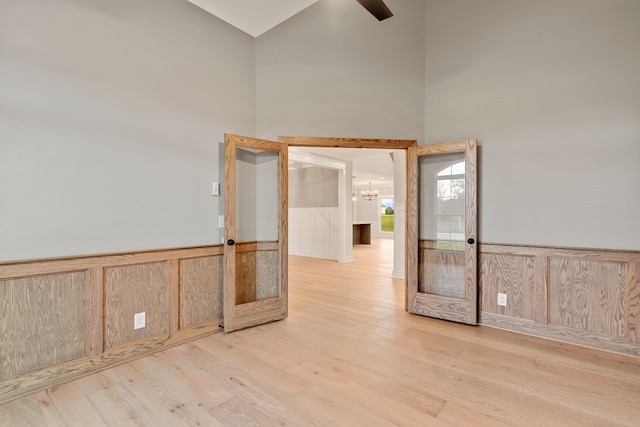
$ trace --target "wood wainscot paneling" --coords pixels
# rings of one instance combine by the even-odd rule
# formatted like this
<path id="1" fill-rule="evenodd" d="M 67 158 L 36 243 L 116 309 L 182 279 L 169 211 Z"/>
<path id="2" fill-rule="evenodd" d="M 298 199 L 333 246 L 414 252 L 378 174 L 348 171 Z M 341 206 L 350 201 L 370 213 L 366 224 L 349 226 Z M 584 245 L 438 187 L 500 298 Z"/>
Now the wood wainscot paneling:
<path id="1" fill-rule="evenodd" d="M 235 273 L 235 302 L 237 306 L 245 303 L 256 301 L 256 242 L 242 243 L 236 242 Z"/>
<path id="2" fill-rule="evenodd" d="M 257 244 L 256 259 L 256 300 L 262 300 L 279 296 L 279 285 L 278 281 L 279 275 L 279 259 L 278 242 L 261 242 Z"/>
<path id="3" fill-rule="evenodd" d="M 465 252 L 448 250 L 443 250 L 435 248 L 436 242 L 431 240 L 421 240 L 419 254 L 418 291 L 421 293 L 427 293 L 440 296 L 459 298 L 464 298 L 465 266 Z M 429 265 L 433 268 L 425 269 L 424 265 Z"/>
<path id="4" fill-rule="evenodd" d="M 180 327 L 185 327 L 205 321 L 222 317 L 222 301 L 223 289 L 221 285 L 223 279 L 222 275 L 223 259 L 222 255 L 217 256 L 180 260 Z"/>
<path id="5" fill-rule="evenodd" d="M 487 325 L 605 350 L 640 356 L 640 344 L 638 340 L 638 328 L 640 308 L 640 276 L 639 272 L 640 252 L 489 244 L 481 244 L 479 265 L 480 324 Z M 497 292 L 507 293 L 507 307 L 497 306 Z"/>
<path id="6" fill-rule="evenodd" d="M 2 342 L 0 349 L 0 382 L 27 372 L 82 357 L 85 352 L 85 296 L 87 285 L 87 275 L 82 271 L 4 280 L 0 280 L 0 338 Z"/>
<path id="7" fill-rule="evenodd" d="M 236 280 L 236 305 L 239 305 L 278 296 L 278 268 L 279 264 L 278 249 L 278 242 L 245 242 L 241 243 L 236 243 L 236 258 L 235 262 Z"/>
<path id="8" fill-rule="evenodd" d="M 169 272 L 168 263 L 153 263 L 109 268 L 105 269 L 105 350 L 138 340 L 156 335 L 169 333 Z M 145 313 L 146 323 L 145 327 L 138 329 L 134 329 L 134 317 L 135 313 Z"/>
<path id="9" fill-rule="evenodd" d="M 555 257 L 549 257 L 549 324 L 610 336 L 621 337 L 626 337 L 626 324 L 624 303 L 626 270 L 628 263 L 600 261 L 593 261 Z"/>
<path id="10" fill-rule="evenodd" d="M 188 248 L 0 263 L 0 403 L 125 362 L 219 331 L 222 278 L 220 263 L 223 249 L 219 246 Z M 145 311 L 146 327 L 134 331 L 133 314 Z"/>
<path id="11" fill-rule="evenodd" d="M 534 269 L 535 257 L 523 255 L 511 255 L 487 253 L 482 253 L 479 258 L 479 281 L 480 305 L 483 311 L 522 319 L 535 320 L 534 300 L 535 296 L 535 278 Z M 497 305 L 497 293 L 505 293 L 508 297 L 508 303 L 506 307 Z"/>

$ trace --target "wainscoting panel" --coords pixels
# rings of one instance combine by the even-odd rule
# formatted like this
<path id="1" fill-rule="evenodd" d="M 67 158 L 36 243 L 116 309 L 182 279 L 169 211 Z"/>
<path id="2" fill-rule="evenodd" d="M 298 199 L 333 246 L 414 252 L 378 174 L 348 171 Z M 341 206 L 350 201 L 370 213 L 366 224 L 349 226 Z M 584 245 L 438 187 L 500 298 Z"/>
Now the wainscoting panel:
<path id="1" fill-rule="evenodd" d="M 222 255 L 215 256 L 180 260 L 180 327 L 185 327 L 222 316 L 222 294 L 223 290 L 222 283 Z"/>
<path id="2" fill-rule="evenodd" d="M 626 333 L 624 301 L 626 268 L 629 264 L 616 262 L 592 261 L 554 257 L 549 259 L 549 286 L 550 290 L 549 317 L 550 324 L 611 336 L 624 337 Z"/>
<path id="3" fill-rule="evenodd" d="M 217 331 L 222 310 L 220 303 L 222 246 L 187 248 L 0 263 L 0 403 L 134 359 Z M 138 330 L 133 330 L 133 313 L 146 312 L 146 327 Z"/>
<path id="4" fill-rule="evenodd" d="M 259 245 L 256 254 L 256 296 L 257 300 L 262 300 L 279 296 L 278 271 L 279 264 L 277 244 L 276 242 L 275 249 L 272 247 L 262 247 Z"/>
<path id="5" fill-rule="evenodd" d="M 624 305 L 626 312 L 625 320 L 626 326 L 626 338 L 635 343 L 640 343 L 640 262 L 631 262 L 627 271 L 625 295 L 624 298 Z"/>
<path id="6" fill-rule="evenodd" d="M 60 274 L 56 274 L 6 280 L 0 280 L 0 339 L 2 343 L 0 347 L 0 380 L 2 381 L 27 372 L 82 357 L 85 351 L 85 295 L 87 284 L 87 274 L 82 271 Z"/>
<path id="7" fill-rule="evenodd" d="M 479 257 L 479 283 L 481 283 L 479 301 L 483 311 L 522 319 L 535 320 L 534 304 L 535 298 L 535 270 L 534 266 L 535 258 L 531 256 L 510 255 L 483 253 Z M 508 303 L 506 307 L 497 305 L 497 293 L 505 293 L 508 297 Z"/>
<path id="8" fill-rule="evenodd" d="M 169 332 L 169 269 L 167 263 L 151 263 L 145 264 L 105 269 L 105 349 L 108 349 L 155 335 Z M 134 313 L 146 312 L 146 327 L 134 331 Z"/>
<path id="9" fill-rule="evenodd" d="M 235 271 L 235 282 L 236 286 L 235 299 L 236 306 L 250 302 L 256 301 L 256 253 L 255 244 L 248 245 L 243 243 L 236 243 Z"/>
<path id="10" fill-rule="evenodd" d="M 464 256 L 464 252 L 441 250 L 433 248 L 428 248 L 430 242 L 421 241 L 421 246 L 419 256 L 419 280 L 418 291 L 422 293 L 427 293 L 435 295 L 455 298 L 464 299 L 465 266 Z M 424 268 L 425 264 L 433 266 L 428 269 Z"/>
<path id="11" fill-rule="evenodd" d="M 485 244 L 481 244 L 479 266 L 480 324 L 492 326 L 616 352 L 640 356 L 640 345 L 638 339 L 640 308 L 640 252 Z M 507 307 L 497 307 L 497 292 L 507 293 Z"/>
<path id="12" fill-rule="evenodd" d="M 279 288 L 278 279 L 278 269 L 279 265 L 278 256 L 278 242 L 249 242 L 247 243 L 236 243 L 236 257 L 235 261 L 236 279 L 236 305 L 240 305 L 245 303 L 277 297 Z"/>
<path id="13" fill-rule="evenodd" d="M 338 207 L 333 208 L 293 208 L 289 209 L 289 254 L 294 255 L 322 258 L 337 260 L 338 256 L 339 240 L 338 236 L 339 224 Z"/>

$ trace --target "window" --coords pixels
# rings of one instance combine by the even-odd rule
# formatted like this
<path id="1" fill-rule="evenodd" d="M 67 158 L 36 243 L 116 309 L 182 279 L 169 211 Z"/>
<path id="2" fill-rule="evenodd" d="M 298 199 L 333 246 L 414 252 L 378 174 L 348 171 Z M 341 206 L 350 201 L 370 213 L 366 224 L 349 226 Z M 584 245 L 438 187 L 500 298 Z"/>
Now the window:
<path id="1" fill-rule="evenodd" d="M 382 232 L 394 232 L 394 199 L 388 198 L 380 198 L 380 223 Z"/>
<path id="2" fill-rule="evenodd" d="M 453 164 L 442 169 L 437 175 L 436 186 L 436 232 L 437 248 L 441 249 L 460 250 L 464 250 L 465 228 L 465 162 L 461 161 Z"/>

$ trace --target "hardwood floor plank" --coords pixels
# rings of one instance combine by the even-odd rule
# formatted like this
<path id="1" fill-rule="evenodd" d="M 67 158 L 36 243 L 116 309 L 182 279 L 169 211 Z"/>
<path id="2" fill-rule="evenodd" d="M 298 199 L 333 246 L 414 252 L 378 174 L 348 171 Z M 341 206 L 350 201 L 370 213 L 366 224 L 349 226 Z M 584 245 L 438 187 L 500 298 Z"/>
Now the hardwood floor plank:
<path id="1" fill-rule="evenodd" d="M 470 410 L 451 402 L 447 402 L 438 415 L 439 420 L 450 425 L 482 427 L 500 427 L 512 425 L 510 424 L 503 423 L 487 415 L 481 415 L 477 412 Z"/>
<path id="2" fill-rule="evenodd" d="M 20 427 L 39 427 L 43 425 L 44 416 L 41 407 L 41 403 L 34 394 L 5 404 L 0 406 L 0 425 Z"/>
<path id="3" fill-rule="evenodd" d="M 41 405 L 43 416 L 48 425 L 62 425 L 66 426 L 79 427 L 90 425 L 98 427 L 107 425 L 105 423 L 93 408 L 86 395 L 78 392 L 78 385 L 72 382 L 40 392 L 36 394 Z M 73 411 L 68 411 L 67 408 L 73 408 Z"/>

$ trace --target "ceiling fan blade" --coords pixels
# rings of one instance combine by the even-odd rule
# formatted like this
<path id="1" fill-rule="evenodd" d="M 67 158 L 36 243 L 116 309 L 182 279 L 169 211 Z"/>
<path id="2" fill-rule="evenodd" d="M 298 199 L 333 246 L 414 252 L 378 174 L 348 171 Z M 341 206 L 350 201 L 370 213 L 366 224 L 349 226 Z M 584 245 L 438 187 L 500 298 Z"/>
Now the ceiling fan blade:
<path id="1" fill-rule="evenodd" d="M 380 21 L 381 21 L 390 17 L 394 15 L 386 5 L 383 0 L 357 0 L 358 2 Z"/>

